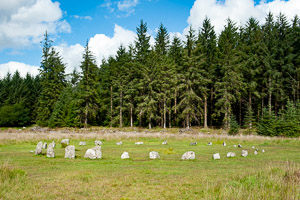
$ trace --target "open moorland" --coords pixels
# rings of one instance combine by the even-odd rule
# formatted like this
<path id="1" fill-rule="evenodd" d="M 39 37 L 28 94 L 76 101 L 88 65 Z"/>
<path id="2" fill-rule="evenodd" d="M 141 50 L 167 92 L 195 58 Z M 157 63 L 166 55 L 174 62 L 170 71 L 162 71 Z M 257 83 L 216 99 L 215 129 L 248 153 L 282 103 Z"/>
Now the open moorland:
<path id="1" fill-rule="evenodd" d="M 178 129 L 170 129 L 166 131 L 154 130 L 150 132 L 146 130 L 107 129 L 69 130 L 12 130 L 0 130 L 0 199 L 269 199 L 300 199 L 300 139 L 275 138 L 256 136 L 229 136 L 218 131 L 209 130 L 204 134 L 199 130 L 194 129 L 190 132 L 180 134 Z M 40 140 L 48 143 L 55 141 L 55 158 L 47 158 L 45 148 L 42 155 L 36 155 L 32 152 Z M 95 146 L 94 140 L 102 140 L 102 159 L 91 160 L 84 158 L 86 150 Z M 64 159 L 65 150 L 61 147 L 60 142 L 62 138 L 70 138 L 70 144 L 76 146 L 76 159 Z M 182 161 L 181 156 L 187 151 L 194 151 L 197 159 L 189 161 Z M 161 159 L 149 160 L 149 151 L 157 151 Z M 121 160 L 120 156 L 125 151 L 129 152 L 130 159 Z M 220 153 L 221 159 L 216 161 L 211 158 L 214 153 Z M 227 152 L 234 152 L 237 156 L 233 158 L 226 158 Z M 241 156 L 241 150 L 247 150 L 250 154 L 246 157 Z M 87 146 L 79 146 L 79 141 L 85 141 Z M 190 142 L 197 142 L 197 146 L 190 146 Z M 253 146 L 259 150 L 255 156 Z M 168 145 L 161 145 L 164 140 L 168 141 Z M 145 143 L 142 145 L 134 145 L 140 141 Z M 242 144 L 242 148 L 233 147 L 238 144 Z M 120 141 L 124 144 L 119 146 L 115 143 Z M 212 142 L 213 146 L 208 146 L 207 142 Z M 225 141 L 228 146 L 221 145 Z M 266 153 L 261 153 L 263 148 Z"/>

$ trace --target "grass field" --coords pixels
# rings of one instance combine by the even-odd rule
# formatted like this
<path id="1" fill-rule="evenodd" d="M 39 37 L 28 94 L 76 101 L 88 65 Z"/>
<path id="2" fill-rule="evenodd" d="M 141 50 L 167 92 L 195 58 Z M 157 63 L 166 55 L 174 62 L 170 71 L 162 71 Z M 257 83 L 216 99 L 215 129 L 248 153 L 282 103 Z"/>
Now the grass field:
<path id="1" fill-rule="evenodd" d="M 231 137 L 214 135 L 199 135 L 156 133 L 141 134 L 137 133 L 60 133 L 51 132 L 45 133 L 28 133 L 8 132 L 2 131 L 0 135 L 0 199 L 269 199 L 300 199 L 300 139 L 291 139 L 269 138 L 246 136 Z M 36 156 L 30 151 L 35 149 L 36 143 L 41 140 L 48 143 L 54 140 L 57 144 L 55 151 L 56 158 L 48 158 L 44 155 Z M 102 160 L 89 160 L 84 158 L 85 149 L 94 147 L 94 139 L 102 140 Z M 70 138 L 70 143 L 76 146 L 76 160 L 64 159 L 64 150 L 59 143 L 62 138 Z M 194 151 L 197 158 L 193 161 L 181 161 L 181 155 L 187 151 Z M 149 160 L 149 152 L 153 150 L 159 152 L 161 158 L 157 160 Z M 121 160 L 120 157 L 123 151 L 128 151 L 131 158 L 127 160 Z M 220 152 L 221 160 L 212 160 L 212 154 Z M 238 155 L 234 158 L 226 158 L 226 154 L 231 151 Z M 242 149 L 248 150 L 249 154 L 246 158 L 240 156 Z M 259 148 L 259 154 L 254 156 L 252 146 Z M 189 142 L 198 141 L 198 146 L 189 146 Z M 79 146 L 79 141 L 86 141 L 88 146 Z M 233 147 L 234 144 L 243 144 L 243 149 Z M 118 147 L 115 143 L 122 140 L 124 145 Z M 133 143 L 142 141 L 146 144 L 138 146 Z M 162 141 L 168 139 L 168 145 L 161 145 Z M 206 146 L 209 141 L 213 142 L 213 146 Z M 222 146 L 224 140 L 227 144 L 226 148 Z M 265 153 L 261 153 L 261 149 L 265 149 Z"/>

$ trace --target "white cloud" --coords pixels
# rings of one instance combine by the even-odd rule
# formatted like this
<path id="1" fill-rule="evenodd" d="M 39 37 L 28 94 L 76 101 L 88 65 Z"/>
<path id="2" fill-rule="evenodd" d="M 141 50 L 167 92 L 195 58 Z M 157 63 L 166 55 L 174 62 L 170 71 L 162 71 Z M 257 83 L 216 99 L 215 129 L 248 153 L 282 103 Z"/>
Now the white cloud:
<path id="1" fill-rule="evenodd" d="M 121 11 L 127 11 L 131 10 L 138 4 L 138 0 L 121 0 L 123 1 L 119 1 L 118 4 L 118 9 Z"/>
<path id="2" fill-rule="evenodd" d="M 190 11 L 190 15 L 188 19 L 188 24 L 193 26 L 194 30 L 202 26 L 202 23 L 206 16 L 211 20 L 211 24 L 215 26 L 215 32 L 220 33 L 223 29 L 227 18 L 229 17 L 237 23 L 237 25 L 244 25 L 245 23 L 251 16 L 254 17 L 262 23 L 264 23 L 266 15 L 270 11 L 276 16 L 281 12 L 285 14 L 289 19 L 300 13 L 300 0 L 291 0 L 287 1 L 281 0 L 275 0 L 271 2 L 267 2 L 262 0 L 259 4 L 255 6 L 254 0 L 225 0 L 221 1 L 217 0 L 196 0 L 191 10 Z M 187 29 L 183 32 L 186 33 Z"/>
<path id="3" fill-rule="evenodd" d="M 34 76 L 38 74 L 39 74 L 39 68 L 38 66 L 34 66 L 23 63 L 17 62 L 10 61 L 12 62 L 9 62 L 4 64 L 0 64 L 0 78 L 3 78 L 9 71 L 12 74 L 14 74 L 15 71 L 19 71 L 21 76 L 25 77 L 27 73 L 27 72 L 32 75 Z"/>
<path id="4" fill-rule="evenodd" d="M 102 59 L 106 59 L 110 56 L 115 56 L 118 49 L 121 44 L 127 47 L 134 42 L 136 35 L 135 33 L 129 30 L 123 28 L 115 24 L 113 37 L 110 37 L 104 34 L 97 34 L 89 39 L 89 45 L 90 49 L 95 57 L 97 64 L 100 65 L 102 61 Z M 58 51 L 62 57 L 63 61 L 66 65 L 66 73 L 70 73 L 76 68 L 80 72 L 80 66 L 84 50 L 83 46 L 79 44 L 71 45 L 70 46 L 64 43 L 60 45 L 53 47 Z"/>
<path id="5" fill-rule="evenodd" d="M 69 46 L 65 43 L 62 44 L 58 46 L 54 46 L 55 50 L 59 53 L 62 58 L 63 62 L 66 64 L 66 68 L 65 71 L 67 74 L 72 73 L 72 72 L 75 68 L 78 71 L 80 71 L 80 63 L 81 63 L 84 50 L 84 48 L 82 45 L 78 44 L 73 45 Z"/>
<path id="6" fill-rule="evenodd" d="M 113 37 L 110 37 L 103 34 L 97 34 L 89 40 L 89 47 L 96 57 L 97 64 L 100 65 L 103 58 L 107 58 L 110 56 L 114 56 L 116 53 L 118 49 L 121 44 L 125 46 L 126 47 L 130 44 L 134 42 L 136 35 L 135 33 L 129 30 L 122 28 L 122 27 L 115 24 Z"/>
<path id="7" fill-rule="evenodd" d="M 42 37 L 46 30 L 51 34 L 54 34 L 58 32 L 70 32 L 71 30 L 70 26 L 66 20 L 62 20 L 62 11 L 58 2 L 53 2 L 50 0 L 8 0 L 10 1 L 0 0 L 0 49 L 7 48 L 23 47 L 37 42 L 41 41 Z"/>
<path id="8" fill-rule="evenodd" d="M 79 19 L 92 20 L 92 17 L 90 16 L 84 16 L 74 15 L 73 16 L 75 19 Z"/>

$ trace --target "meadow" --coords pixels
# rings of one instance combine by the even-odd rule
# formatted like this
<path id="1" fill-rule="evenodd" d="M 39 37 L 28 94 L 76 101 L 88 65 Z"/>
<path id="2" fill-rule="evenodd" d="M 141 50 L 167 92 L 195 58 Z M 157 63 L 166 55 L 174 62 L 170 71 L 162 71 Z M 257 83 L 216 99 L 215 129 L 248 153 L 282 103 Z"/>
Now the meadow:
<path id="1" fill-rule="evenodd" d="M 117 130 L 93 131 L 52 131 L 38 132 L 1 130 L 0 135 L 0 199 L 137 199 L 287 199 L 300 199 L 300 138 L 295 139 L 252 136 L 229 136 L 222 134 L 208 133 L 204 134 L 194 133 L 179 134 L 178 131 L 162 132 L 149 132 L 142 130 L 128 132 Z M 57 145 L 55 149 L 55 158 L 47 158 L 43 149 L 44 155 L 35 155 L 30 151 L 34 150 L 38 141 L 48 142 L 55 141 Z M 101 160 L 90 160 L 84 158 L 85 150 L 94 147 L 95 138 L 103 142 Z M 60 144 L 61 138 L 69 138 L 71 144 L 76 146 L 76 160 L 64 159 L 64 150 Z M 194 151 L 197 159 L 190 161 L 181 161 L 181 155 L 187 151 Z M 149 151 L 156 151 L 161 155 L 159 160 L 149 160 Z M 121 161 L 120 156 L 125 151 L 129 152 L 130 159 Z M 216 161 L 211 158 L 214 153 L 220 153 L 221 159 Z M 226 158 L 226 154 L 231 151 L 238 155 L 234 158 Z M 241 157 L 241 149 L 248 150 L 249 154 L 247 157 Z M 259 149 L 258 155 L 254 155 L 252 145 Z M 79 141 L 87 141 L 87 146 L 79 146 Z M 198 146 L 188 146 L 193 141 L 197 141 Z M 244 148 L 235 148 L 234 144 L 241 144 Z M 144 142 L 144 145 L 134 145 L 140 141 Z M 161 144 L 164 140 L 168 140 L 168 145 Z M 124 142 L 122 146 L 115 145 L 120 141 Z M 207 142 L 212 142 L 214 146 L 207 146 Z M 225 141 L 227 144 L 226 148 L 221 144 Z M 265 153 L 260 152 L 264 149 Z"/>

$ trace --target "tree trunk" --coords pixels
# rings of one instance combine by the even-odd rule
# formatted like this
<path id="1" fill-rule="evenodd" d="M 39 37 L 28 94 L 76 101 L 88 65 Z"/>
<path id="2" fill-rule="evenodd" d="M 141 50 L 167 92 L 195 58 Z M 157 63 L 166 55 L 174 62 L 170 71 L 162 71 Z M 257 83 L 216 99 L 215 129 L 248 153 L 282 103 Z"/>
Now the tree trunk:
<path id="1" fill-rule="evenodd" d="M 190 122 L 189 115 L 188 113 L 186 117 L 187 129 L 191 128 L 190 127 Z"/>
<path id="2" fill-rule="evenodd" d="M 204 99 L 204 128 L 205 128 L 209 127 L 207 125 L 207 97 L 205 94 Z"/>
<path id="3" fill-rule="evenodd" d="M 271 109 L 272 101 L 272 96 L 271 83 L 271 79 L 270 77 L 268 81 L 269 81 L 268 85 L 269 85 L 268 91 L 269 89 L 269 97 L 268 101 L 269 113 L 271 116 L 272 107 Z"/>
<path id="4" fill-rule="evenodd" d="M 112 127 L 113 115 L 112 117 L 113 108 L 112 95 L 112 84 L 110 87 L 110 105 L 111 103 L 110 108 L 111 113 L 109 114 L 111 114 L 110 119 L 111 117 L 110 127 Z"/>
<path id="5" fill-rule="evenodd" d="M 249 93 L 249 102 L 248 115 L 252 114 L 251 115 L 253 114 L 249 112 L 252 112 L 252 95 L 250 91 Z M 250 119 L 249 126 L 250 129 L 252 129 L 252 119 Z"/>
<path id="6" fill-rule="evenodd" d="M 130 109 L 130 122 L 132 128 L 133 126 L 133 108 L 131 104 Z"/>
<path id="7" fill-rule="evenodd" d="M 140 114 L 139 121 L 139 126 L 142 127 L 142 116 L 143 110 L 141 110 L 139 116 Z"/>
<path id="8" fill-rule="evenodd" d="M 164 98 L 164 109 L 163 107 L 164 111 L 163 122 L 164 120 L 163 124 L 163 127 L 165 130 L 166 126 L 166 101 Z"/>
<path id="9" fill-rule="evenodd" d="M 213 111 L 213 88 L 211 88 L 210 93 L 211 93 L 210 98 L 211 98 L 210 101 L 211 101 L 210 104 L 210 115 L 212 115 Z M 211 116 L 210 118 L 210 125 L 212 128 L 213 124 L 213 120 Z"/>
<path id="10" fill-rule="evenodd" d="M 120 95 L 120 127 L 121 129 L 123 125 L 122 116 L 122 102 L 123 94 L 121 90 Z"/>
<path id="11" fill-rule="evenodd" d="M 240 97 L 239 104 L 239 124 L 241 127 L 242 123 L 242 100 Z"/>
<path id="12" fill-rule="evenodd" d="M 169 127 L 170 129 L 172 125 L 171 121 L 172 123 L 171 117 L 171 113 L 172 115 L 171 111 L 172 111 L 170 107 L 169 109 Z"/>
<path id="13" fill-rule="evenodd" d="M 152 128 L 151 123 L 151 119 L 149 119 L 149 129 L 151 129 Z"/>

